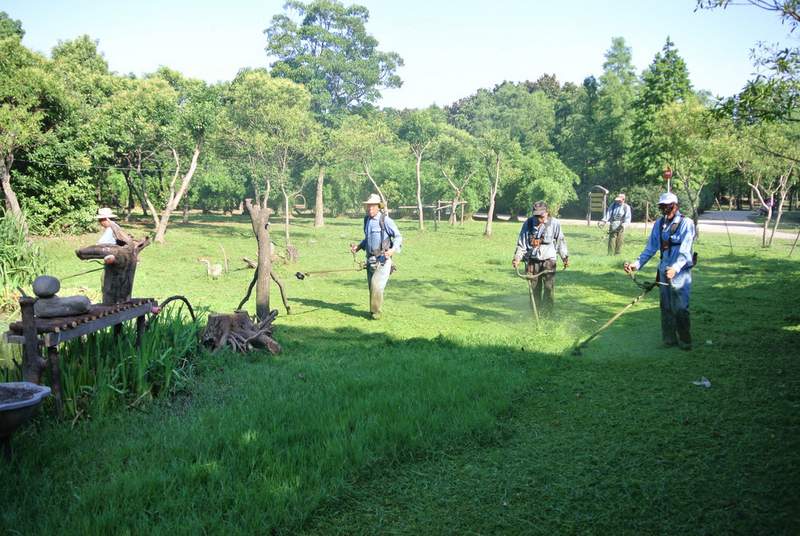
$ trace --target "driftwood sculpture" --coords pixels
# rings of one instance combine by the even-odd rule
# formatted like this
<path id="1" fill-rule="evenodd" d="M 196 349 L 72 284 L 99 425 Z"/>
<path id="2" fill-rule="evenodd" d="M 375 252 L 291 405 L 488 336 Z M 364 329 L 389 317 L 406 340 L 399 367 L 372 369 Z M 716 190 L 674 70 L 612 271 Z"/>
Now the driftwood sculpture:
<path id="1" fill-rule="evenodd" d="M 118 244 L 122 243 L 124 245 L 93 245 L 76 250 L 76 254 L 81 260 L 98 259 L 104 259 L 105 267 L 102 286 L 104 305 L 112 305 L 130 300 L 139 253 L 150 244 L 150 237 L 138 241 L 126 235 L 123 241 L 118 239 Z"/>
<path id="2" fill-rule="evenodd" d="M 253 289 L 258 279 L 258 266 L 256 262 L 246 257 L 241 258 L 249 268 L 256 269 L 245 295 L 239 304 L 236 310 L 241 310 L 242 308 L 250 298 Z M 288 303 L 284 285 L 274 271 L 270 271 L 270 276 L 279 288 L 283 305 L 284 305 L 287 315 L 291 313 L 291 309 Z"/>
<path id="3" fill-rule="evenodd" d="M 204 345 L 214 350 L 227 346 L 238 352 L 247 352 L 255 348 L 267 349 L 273 354 L 281 353 L 281 346 L 271 336 L 273 331 L 272 323 L 279 311 L 274 310 L 258 323 L 254 323 L 246 311 L 238 310 L 232 314 L 213 314 L 208 317 L 207 325 L 202 336 L 202 341 Z"/>
<path id="4" fill-rule="evenodd" d="M 257 263 L 245 258 L 248 267 L 255 269 L 253 278 L 249 285 L 245 296 L 233 314 L 213 314 L 209 316 L 202 338 L 203 344 L 215 350 L 225 347 L 229 347 L 238 352 L 246 352 L 256 348 L 264 348 L 275 354 L 281 353 L 281 347 L 272 337 L 272 324 L 278 313 L 277 309 L 269 311 L 270 278 L 276 281 L 280 289 L 284 304 L 289 312 L 283 285 L 272 271 L 272 244 L 269 237 L 269 220 L 270 211 L 266 205 L 266 195 L 262 203 L 253 203 L 251 199 L 245 200 L 245 205 L 250 215 L 252 226 L 258 245 L 258 258 Z M 250 297 L 255 286 L 256 292 L 256 315 L 253 319 L 242 308 Z"/>

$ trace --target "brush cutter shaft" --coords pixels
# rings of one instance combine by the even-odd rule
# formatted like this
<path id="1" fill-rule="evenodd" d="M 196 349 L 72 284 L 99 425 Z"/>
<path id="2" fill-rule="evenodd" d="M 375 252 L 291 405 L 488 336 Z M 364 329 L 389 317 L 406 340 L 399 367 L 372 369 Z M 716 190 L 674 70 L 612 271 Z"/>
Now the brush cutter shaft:
<path id="1" fill-rule="evenodd" d="M 520 265 L 517 265 L 516 270 L 516 275 L 521 278 L 531 281 L 534 281 L 543 275 L 556 273 L 556 270 L 552 270 L 540 272 L 535 274 L 524 274 L 520 272 Z"/>
<path id="2" fill-rule="evenodd" d="M 645 288 L 643 292 L 610 319 L 606 323 L 584 340 L 575 346 L 573 353 L 578 352 L 580 348 L 584 347 L 592 340 L 597 337 L 600 333 L 606 329 L 628 310 L 633 306 L 655 287 L 655 285 L 653 285 L 648 288 Z"/>
<path id="3" fill-rule="evenodd" d="M 367 265 L 360 263 L 357 267 L 353 268 L 324 270 L 305 272 L 296 272 L 295 276 L 302 281 L 306 277 L 313 275 L 321 274 L 334 273 L 345 272 L 360 271 L 365 269 Z"/>

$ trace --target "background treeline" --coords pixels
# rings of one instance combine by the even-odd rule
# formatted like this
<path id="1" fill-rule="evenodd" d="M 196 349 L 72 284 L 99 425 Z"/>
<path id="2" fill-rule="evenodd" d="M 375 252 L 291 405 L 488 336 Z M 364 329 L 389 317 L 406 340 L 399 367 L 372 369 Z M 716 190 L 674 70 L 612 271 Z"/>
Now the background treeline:
<path id="1" fill-rule="evenodd" d="M 586 193 L 594 184 L 627 192 L 637 212 L 663 188 L 662 171 L 668 165 L 675 171 L 673 183 L 686 212 L 695 215 L 712 204 L 716 196 L 756 195 L 775 208 L 790 195 L 800 150 L 796 111 L 798 51 L 764 48 L 753 52 L 761 72 L 741 93 L 721 101 L 693 88 L 686 63 L 669 37 L 643 73 L 637 74 L 624 38 L 612 38 L 600 76 L 588 76 L 582 84 L 563 83 L 548 73 L 533 81 L 507 82 L 481 89 L 445 107 L 400 110 L 375 107 L 381 89 L 401 86 L 396 70 L 404 64 L 397 53 L 380 51 L 377 40 L 366 31 L 369 12 L 362 6 L 319 0 L 307 3 L 288 1 L 285 13 L 274 16 L 265 31 L 270 69 L 242 69 L 234 80 L 210 85 L 165 67 L 141 77 L 112 73 L 91 36 L 60 42 L 47 57 L 22 46 L 23 24 L 0 12 L 0 173 L 5 210 L 17 216 L 25 231 L 40 234 L 76 232 L 92 224 L 96 207 L 108 204 L 127 215 L 139 210 L 152 221 L 157 241 L 162 241 L 173 213 L 193 209 L 234 211 L 246 197 L 267 193 L 271 208 L 287 216 L 301 198 L 315 211 L 315 226 L 324 225 L 324 217 L 358 209 L 367 191 L 378 191 L 392 207 L 430 205 L 438 200 L 467 201 L 469 211 L 526 213 L 534 199 L 546 199 L 556 212 L 576 215 L 584 213 Z M 698 1 L 698 8 L 726 7 L 726 0 Z M 788 25 L 797 23 L 796 12 L 776 11 Z M 431 212 L 418 209 L 420 228 Z"/>

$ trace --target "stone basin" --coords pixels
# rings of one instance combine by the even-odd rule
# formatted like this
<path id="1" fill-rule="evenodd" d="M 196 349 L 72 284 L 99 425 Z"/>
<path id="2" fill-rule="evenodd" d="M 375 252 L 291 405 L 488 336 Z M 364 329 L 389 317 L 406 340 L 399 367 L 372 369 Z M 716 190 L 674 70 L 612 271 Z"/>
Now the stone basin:
<path id="1" fill-rule="evenodd" d="M 44 398 L 50 395 L 51 388 L 28 382 L 9 382 L 0 384 L 0 443 L 3 449 L 3 453 L 8 461 L 11 457 L 11 447 L 10 440 L 13 433 L 22 425 L 32 418 Z"/>

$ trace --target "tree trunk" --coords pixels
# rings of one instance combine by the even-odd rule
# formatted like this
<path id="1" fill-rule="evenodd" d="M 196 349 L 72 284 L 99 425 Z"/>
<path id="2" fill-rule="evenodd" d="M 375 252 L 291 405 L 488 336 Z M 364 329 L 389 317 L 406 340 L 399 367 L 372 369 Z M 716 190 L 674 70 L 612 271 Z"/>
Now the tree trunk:
<path id="1" fill-rule="evenodd" d="M 370 172 L 369 167 L 366 163 L 362 163 L 366 175 L 371 183 L 378 193 L 384 205 L 384 208 L 388 209 L 388 204 L 387 200 L 382 191 L 372 176 Z"/>
<path id="2" fill-rule="evenodd" d="M 315 208 L 314 228 L 319 228 L 324 226 L 324 211 L 323 190 L 325 174 L 325 166 L 320 164 L 318 177 L 316 185 Z"/>
<path id="3" fill-rule="evenodd" d="M 253 204 L 251 199 L 246 199 L 245 206 L 250 215 L 252 227 L 258 243 L 258 280 L 256 286 L 256 317 L 260 320 L 264 320 L 269 316 L 271 259 L 270 252 L 270 241 L 268 225 L 269 217 L 269 209 L 258 204 Z"/>
<path id="4" fill-rule="evenodd" d="M 284 236 L 285 242 L 287 249 L 290 245 L 290 234 L 289 230 L 290 218 L 290 210 L 289 195 L 282 187 L 281 190 L 284 201 Z"/>
<path id="5" fill-rule="evenodd" d="M 182 179 L 180 187 L 176 194 L 174 191 L 174 180 L 170 187 L 170 197 L 160 218 L 155 214 L 155 208 L 151 208 L 154 212 L 154 218 L 156 219 L 157 227 L 155 238 L 155 242 L 160 243 L 164 243 L 164 237 L 171 214 L 176 209 L 187 190 L 196 170 L 201 148 L 201 143 L 195 145 L 189 169 Z M 173 154 L 177 157 L 177 153 L 173 150 Z"/>
<path id="6" fill-rule="evenodd" d="M 424 222 L 423 209 L 421 197 L 421 165 L 422 153 L 421 151 L 417 152 L 415 150 L 416 162 L 416 181 L 417 185 L 416 196 L 417 196 L 418 220 L 419 230 L 424 230 Z"/>
<path id="7" fill-rule="evenodd" d="M 9 156 L 5 158 L 0 158 L 0 180 L 8 209 L 10 209 L 12 215 L 14 216 L 21 227 L 26 238 L 28 234 L 28 226 L 17 197 L 12 187 L 11 183 L 10 168 L 13 161 L 13 156 Z"/>
<path id="8" fill-rule="evenodd" d="M 786 174 L 781 176 L 779 180 L 778 190 L 780 202 L 779 202 L 777 216 L 769 238 L 769 246 L 771 246 L 775 233 L 778 228 L 781 218 L 786 198 L 790 191 L 787 187 L 788 181 L 791 176 L 794 166 L 792 165 Z"/>
<path id="9" fill-rule="evenodd" d="M 771 232 L 768 243 L 767 245 L 771 247 L 774 236 L 777 229 L 779 225 L 783 211 L 783 207 L 785 202 L 785 193 L 781 193 L 779 204 L 777 210 L 777 215 L 773 226 Z"/>
<path id="10" fill-rule="evenodd" d="M 485 226 L 484 236 L 488 237 L 492 237 L 492 223 L 495 207 L 495 201 L 498 188 L 500 172 L 500 158 L 498 154 L 495 159 L 495 176 L 493 184 L 490 187 L 490 196 L 486 227 Z"/>

